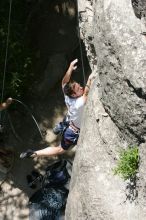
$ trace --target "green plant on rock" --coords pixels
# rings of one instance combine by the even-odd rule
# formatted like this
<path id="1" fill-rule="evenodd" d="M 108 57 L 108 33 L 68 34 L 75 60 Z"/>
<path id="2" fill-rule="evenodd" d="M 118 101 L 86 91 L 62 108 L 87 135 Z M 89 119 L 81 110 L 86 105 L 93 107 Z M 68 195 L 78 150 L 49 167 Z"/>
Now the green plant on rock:
<path id="1" fill-rule="evenodd" d="M 131 179 L 135 177 L 138 171 L 139 165 L 139 150 L 137 146 L 128 146 L 128 148 L 124 150 L 121 150 L 120 153 L 118 162 L 116 168 L 114 168 L 114 174 L 117 175 L 121 176 L 124 180 Z"/>

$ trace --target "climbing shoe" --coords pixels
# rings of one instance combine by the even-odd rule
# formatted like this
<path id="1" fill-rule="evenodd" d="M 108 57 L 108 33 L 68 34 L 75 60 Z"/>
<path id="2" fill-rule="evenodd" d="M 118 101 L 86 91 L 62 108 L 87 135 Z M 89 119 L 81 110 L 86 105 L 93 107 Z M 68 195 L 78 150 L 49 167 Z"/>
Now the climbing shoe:
<path id="1" fill-rule="evenodd" d="M 22 159 L 26 158 L 30 158 L 33 154 L 37 154 L 33 152 L 36 152 L 34 151 L 29 149 L 25 152 L 22 152 L 20 155 L 21 160 Z"/>

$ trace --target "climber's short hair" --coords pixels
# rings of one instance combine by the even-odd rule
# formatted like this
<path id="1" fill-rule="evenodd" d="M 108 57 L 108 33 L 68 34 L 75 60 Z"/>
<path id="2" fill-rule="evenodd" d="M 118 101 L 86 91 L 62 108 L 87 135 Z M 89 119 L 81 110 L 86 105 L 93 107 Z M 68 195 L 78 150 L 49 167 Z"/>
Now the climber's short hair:
<path id="1" fill-rule="evenodd" d="M 64 90 L 64 94 L 68 96 L 69 97 L 73 98 L 72 95 L 74 92 L 73 88 L 75 81 L 73 80 L 71 80 L 67 83 L 66 83 L 63 89 Z"/>

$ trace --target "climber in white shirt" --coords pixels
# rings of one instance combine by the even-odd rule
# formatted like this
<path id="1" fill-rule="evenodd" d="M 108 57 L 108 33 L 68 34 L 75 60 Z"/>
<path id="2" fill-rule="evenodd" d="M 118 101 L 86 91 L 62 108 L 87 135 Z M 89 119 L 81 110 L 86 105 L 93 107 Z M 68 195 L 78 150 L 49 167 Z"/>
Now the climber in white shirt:
<path id="1" fill-rule="evenodd" d="M 76 58 L 75 60 L 71 62 L 69 67 L 62 81 L 62 87 L 65 98 L 65 102 L 68 109 L 67 117 L 69 118 L 69 124 L 67 128 L 63 131 L 61 142 L 59 146 L 55 147 L 48 147 L 44 149 L 36 151 L 28 150 L 25 152 L 21 153 L 20 158 L 37 157 L 45 157 L 52 156 L 64 153 L 67 150 L 72 146 L 76 145 L 78 140 L 81 124 L 81 120 L 83 112 L 84 106 L 87 100 L 87 98 L 92 81 L 95 75 L 91 74 L 90 75 L 88 79 L 85 88 L 84 88 L 78 83 L 70 79 L 73 72 L 77 67 L 76 65 L 78 61 Z"/>

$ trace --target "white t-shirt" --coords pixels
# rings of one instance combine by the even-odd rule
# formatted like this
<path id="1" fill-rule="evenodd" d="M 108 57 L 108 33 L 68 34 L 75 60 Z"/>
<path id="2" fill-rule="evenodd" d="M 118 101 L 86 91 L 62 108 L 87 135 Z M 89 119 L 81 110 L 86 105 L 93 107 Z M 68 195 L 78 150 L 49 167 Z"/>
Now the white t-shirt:
<path id="1" fill-rule="evenodd" d="M 65 98 L 65 102 L 68 109 L 68 111 L 67 115 L 69 116 L 69 120 L 73 122 L 76 127 L 80 128 L 81 126 L 81 120 L 83 112 L 84 104 L 85 104 L 83 96 L 76 98 L 71 98 L 65 95 L 64 94 Z"/>

